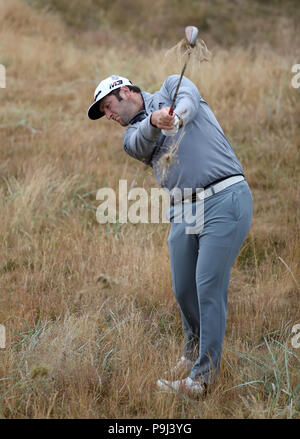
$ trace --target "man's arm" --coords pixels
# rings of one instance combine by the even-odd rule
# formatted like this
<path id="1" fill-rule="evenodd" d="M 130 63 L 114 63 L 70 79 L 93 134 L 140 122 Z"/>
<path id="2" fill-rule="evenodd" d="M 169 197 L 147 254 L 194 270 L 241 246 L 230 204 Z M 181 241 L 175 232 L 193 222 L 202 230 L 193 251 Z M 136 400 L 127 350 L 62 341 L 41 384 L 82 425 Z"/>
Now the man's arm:
<path id="1" fill-rule="evenodd" d="M 181 118 L 184 125 L 191 121 L 196 115 L 198 111 L 200 103 L 202 99 L 200 94 L 197 88 L 194 83 L 187 78 L 183 76 L 181 84 L 179 88 L 178 94 L 176 99 L 174 112 Z M 163 92 L 167 95 L 171 102 L 174 95 L 179 78 L 179 75 L 173 75 L 168 77 L 164 83 L 162 88 Z"/>
<path id="2" fill-rule="evenodd" d="M 127 128 L 123 139 L 123 143 L 125 151 L 131 156 L 149 165 L 151 164 L 151 160 L 154 150 L 156 146 L 156 141 L 161 133 L 161 131 L 158 127 L 151 123 L 151 114 L 143 120 Z"/>
<path id="3" fill-rule="evenodd" d="M 161 133 L 161 129 L 172 129 L 174 121 L 174 115 L 168 115 L 169 107 L 165 107 L 160 110 L 157 110 L 140 122 L 138 122 L 127 128 L 123 139 L 124 149 L 129 155 L 149 165 L 155 149 L 157 146 L 157 141 Z M 181 119 L 183 124 L 188 123 L 196 114 L 198 110 L 201 97 L 196 86 L 187 78 L 183 77 L 181 85 L 176 100 L 174 113 L 178 115 Z M 172 75 L 166 79 L 160 91 L 167 101 L 171 103 L 176 87 L 179 75 Z"/>
<path id="4" fill-rule="evenodd" d="M 154 111 L 151 115 L 147 117 L 142 121 L 136 123 L 127 129 L 123 140 L 124 148 L 127 153 L 133 157 L 147 164 L 150 164 L 153 153 L 157 145 L 157 141 L 162 129 L 169 130 L 174 126 L 174 115 L 169 115 L 169 107 L 162 108 L 164 109 Z"/>

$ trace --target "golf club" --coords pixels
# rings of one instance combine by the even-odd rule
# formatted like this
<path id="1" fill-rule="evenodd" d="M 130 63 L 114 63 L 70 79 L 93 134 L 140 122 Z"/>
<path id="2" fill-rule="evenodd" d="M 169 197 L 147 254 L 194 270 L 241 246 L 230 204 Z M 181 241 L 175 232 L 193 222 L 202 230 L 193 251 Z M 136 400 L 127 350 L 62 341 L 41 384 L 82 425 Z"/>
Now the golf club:
<path id="1" fill-rule="evenodd" d="M 175 102 L 181 82 L 189 60 L 190 58 L 191 50 L 195 45 L 198 34 L 198 28 L 194 26 L 187 26 L 185 29 L 185 33 L 186 39 L 190 47 L 189 46 L 187 57 L 178 82 L 173 99 L 171 105 L 169 112 L 169 115 L 173 115 Z"/>

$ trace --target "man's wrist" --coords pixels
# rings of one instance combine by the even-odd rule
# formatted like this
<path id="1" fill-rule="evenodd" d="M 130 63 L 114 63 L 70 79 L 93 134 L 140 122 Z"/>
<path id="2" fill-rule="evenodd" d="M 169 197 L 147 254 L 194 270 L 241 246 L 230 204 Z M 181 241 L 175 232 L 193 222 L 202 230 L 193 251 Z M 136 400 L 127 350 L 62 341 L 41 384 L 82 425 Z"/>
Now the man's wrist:
<path id="1" fill-rule="evenodd" d="M 153 114 L 153 112 L 150 117 L 150 123 L 153 127 L 157 128 L 157 127 L 153 121 L 153 117 L 152 119 Z"/>

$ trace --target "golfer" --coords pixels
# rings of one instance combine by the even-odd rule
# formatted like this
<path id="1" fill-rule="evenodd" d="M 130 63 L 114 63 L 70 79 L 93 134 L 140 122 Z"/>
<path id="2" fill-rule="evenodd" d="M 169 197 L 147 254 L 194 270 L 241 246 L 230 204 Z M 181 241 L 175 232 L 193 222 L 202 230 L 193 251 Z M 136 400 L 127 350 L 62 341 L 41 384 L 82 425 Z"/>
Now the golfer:
<path id="1" fill-rule="evenodd" d="M 97 87 L 94 94 L 94 102 L 88 110 L 88 117 L 93 120 L 99 119 L 104 116 L 127 128 L 123 139 L 124 149 L 131 156 L 152 167 L 158 183 L 170 192 L 169 216 L 171 224 L 168 241 L 170 256 L 173 289 L 180 308 L 185 336 L 185 348 L 182 356 L 167 378 L 158 380 L 157 384 L 160 388 L 205 393 L 208 385 L 214 381 L 219 371 L 226 324 L 228 287 L 232 266 L 249 231 L 252 219 L 252 196 L 244 175 L 243 169 L 222 129 L 209 106 L 201 96 L 196 86 L 187 78 L 183 77 L 175 103 L 173 116 L 168 113 L 179 79 L 178 75 L 169 76 L 162 85 L 161 89 L 153 94 L 142 91 L 126 78 L 114 75 L 103 80 Z M 181 222 L 174 220 L 174 212 L 178 203 L 178 197 L 172 196 L 175 189 L 183 194 L 186 188 L 192 189 L 192 196 L 179 202 L 190 203 L 192 207 L 201 201 L 197 198 L 200 193 L 204 204 L 204 215 L 203 226 L 198 233 L 187 233 L 185 217 Z M 170 162 L 166 172 L 161 172 L 161 159 L 178 139 L 180 140 L 175 157 Z M 174 372 L 183 366 L 186 372 L 186 378 L 175 380 Z"/>

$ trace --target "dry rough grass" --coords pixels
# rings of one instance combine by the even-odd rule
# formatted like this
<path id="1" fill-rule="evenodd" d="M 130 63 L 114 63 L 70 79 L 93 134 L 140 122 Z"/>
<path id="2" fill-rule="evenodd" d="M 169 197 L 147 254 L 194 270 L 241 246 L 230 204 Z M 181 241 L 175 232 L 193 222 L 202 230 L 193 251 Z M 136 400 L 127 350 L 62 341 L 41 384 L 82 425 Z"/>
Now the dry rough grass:
<path id="1" fill-rule="evenodd" d="M 299 295 L 300 253 L 299 234 L 300 116 L 299 91 L 291 87 L 291 66 L 299 60 L 299 38 L 286 23 L 281 40 L 271 45 L 213 47 L 213 60 L 199 69 L 192 62 L 186 74 L 195 82 L 215 113 L 243 164 L 254 198 L 254 219 L 252 228 L 233 269 L 229 295 L 228 322 L 220 377 L 205 400 L 189 396 L 162 393 L 155 388 L 156 379 L 182 355 L 183 339 L 179 311 L 172 293 L 167 242 L 169 224 L 121 224 L 99 225 L 96 220 L 96 194 L 99 188 L 107 186 L 117 190 L 120 178 L 147 189 L 156 186 L 152 172 L 122 152 L 123 129 L 104 120 L 99 123 L 90 122 L 85 115 L 96 84 L 106 75 L 119 72 L 150 92 L 157 89 L 168 74 L 180 71 L 181 65 L 176 59 L 161 63 L 166 49 L 155 50 L 150 44 L 146 50 L 103 45 L 87 31 L 76 36 L 71 34 L 59 16 L 32 7 L 18 0 L 0 1 L 0 62 L 6 66 L 7 82 L 6 89 L 0 89 L 0 212 L 1 218 L 0 255 L 0 323 L 6 326 L 7 347 L 0 350 L 0 415 L 6 418 L 300 418 L 299 351 L 291 346 L 292 326 L 300 322 Z"/>

